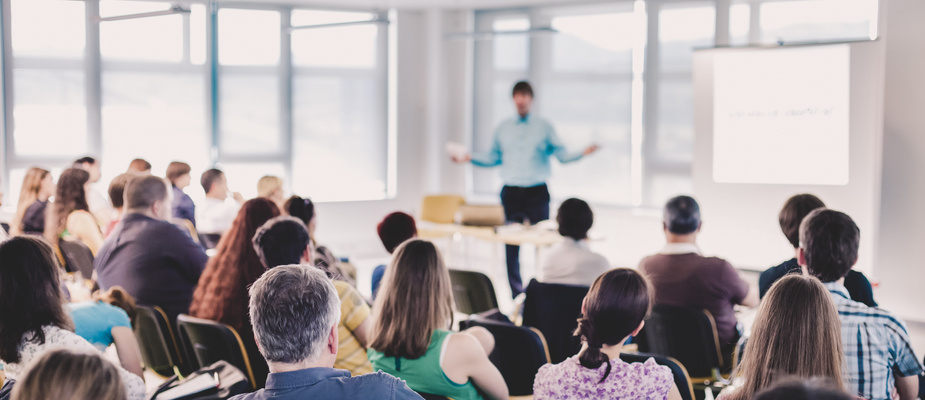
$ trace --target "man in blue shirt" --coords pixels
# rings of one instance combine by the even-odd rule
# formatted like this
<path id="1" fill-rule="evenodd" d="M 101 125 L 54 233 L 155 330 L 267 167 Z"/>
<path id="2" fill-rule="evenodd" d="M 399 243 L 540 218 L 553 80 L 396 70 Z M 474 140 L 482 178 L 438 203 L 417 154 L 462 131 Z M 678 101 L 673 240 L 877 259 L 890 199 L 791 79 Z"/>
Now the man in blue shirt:
<path id="1" fill-rule="evenodd" d="M 571 152 L 567 150 L 548 121 L 530 114 L 533 98 L 533 91 L 529 82 L 521 81 L 514 85 L 512 94 L 518 115 L 502 122 L 496 130 L 490 150 L 485 153 L 454 157 L 454 161 L 462 163 L 471 161 L 475 166 L 486 167 L 501 166 L 501 175 L 504 185 L 501 192 L 501 201 L 504 208 L 506 220 L 510 222 L 534 224 L 549 218 L 549 193 L 545 182 L 551 174 L 550 156 L 554 156 L 562 163 L 574 162 L 598 150 L 596 145 L 590 146 L 580 152 Z M 506 256 L 509 278 L 513 298 L 524 291 L 519 264 L 519 246 L 506 245 Z"/>
<path id="2" fill-rule="evenodd" d="M 403 382 L 383 371 L 352 377 L 349 371 L 332 368 L 336 359 L 338 346 L 338 323 L 341 313 L 339 296 L 333 284 L 324 272 L 311 266 L 288 265 L 271 268 L 250 287 L 249 311 L 259 349 L 266 360 L 271 372 L 267 379 L 265 388 L 249 394 L 235 396 L 231 400 L 294 399 L 358 399 L 383 400 L 422 399 Z"/>

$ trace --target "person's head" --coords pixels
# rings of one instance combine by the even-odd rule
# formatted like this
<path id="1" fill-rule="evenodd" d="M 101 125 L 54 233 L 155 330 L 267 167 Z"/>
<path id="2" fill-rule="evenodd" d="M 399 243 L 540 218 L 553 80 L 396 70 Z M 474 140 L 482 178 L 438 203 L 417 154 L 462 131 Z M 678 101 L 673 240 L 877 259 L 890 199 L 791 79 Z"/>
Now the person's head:
<path id="1" fill-rule="evenodd" d="M 512 95 L 518 114 L 525 117 L 530 111 L 534 97 L 534 93 L 532 87 L 528 81 L 519 81 L 514 86 L 512 90 Z"/>
<path id="2" fill-rule="evenodd" d="M 253 247 L 262 264 L 268 269 L 281 265 L 299 264 L 303 262 L 311 263 L 312 259 L 309 233 L 307 227 L 300 219 L 290 216 L 279 216 L 269 220 L 260 227 L 253 236 Z"/>
<path id="3" fill-rule="evenodd" d="M 811 194 L 799 194 L 791 197 L 786 201 L 779 214 L 779 224 L 782 231 L 792 245 L 794 249 L 799 248 L 799 231 L 800 225 L 804 218 L 811 212 L 816 209 L 825 207 L 825 204 L 817 197 Z"/>
<path id="4" fill-rule="evenodd" d="M 569 237 L 575 240 L 587 239 L 587 233 L 593 225 L 593 213 L 590 207 L 585 201 L 575 198 L 571 198 L 564 201 L 560 206 L 558 210 L 556 219 L 558 224 L 558 231 L 562 236 Z"/>
<path id="5" fill-rule="evenodd" d="M 166 178 L 171 182 L 172 186 L 182 189 L 190 185 L 191 176 L 190 178 L 191 167 L 185 162 L 174 161 L 169 164 L 166 171 Z"/>
<path id="6" fill-rule="evenodd" d="M 402 243 L 417 236 L 416 224 L 414 219 L 411 215 L 401 212 L 394 212 L 387 215 L 377 226 L 377 233 L 383 245 L 390 254 Z"/>
<path id="7" fill-rule="evenodd" d="M 70 168 L 63 171 L 58 180 L 53 207 L 49 207 L 48 215 L 46 219 L 45 237 L 52 243 L 56 244 L 59 236 L 65 230 L 68 217 L 73 211 L 89 211 L 86 194 L 90 187 L 91 181 L 89 172 L 76 168 Z"/>
<path id="8" fill-rule="evenodd" d="M 95 300 L 99 300 L 124 310 L 129 317 L 130 321 L 134 324 L 137 313 L 136 310 L 136 304 L 134 298 L 130 295 L 120 286 L 115 285 L 105 292 L 97 291 L 93 293 L 93 297 Z"/>
<path id="9" fill-rule="evenodd" d="M 8 363 L 16 363 L 20 361 L 19 347 L 25 334 L 34 335 L 40 345 L 45 340 L 42 328 L 46 326 L 57 326 L 64 329 L 74 329 L 71 320 L 63 306 L 65 300 L 59 285 L 61 269 L 50 245 L 39 237 L 26 235 L 15 237 L 0 243 L 0 316 L 0 358 Z"/>
<path id="10" fill-rule="evenodd" d="M 663 228 L 667 236 L 687 236 L 699 232 L 702 224 L 699 205 L 693 197 L 681 195 L 683 196 L 677 196 L 669 200 L 664 207 L 663 214 Z"/>
<path id="11" fill-rule="evenodd" d="M 271 269 L 262 275 L 250 288 L 249 313 L 259 350 L 266 360 L 272 372 L 281 370 L 280 365 L 306 368 L 313 366 L 332 367 L 335 361 L 338 345 L 338 325 L 340 314 L 340 300 L 331 280 L 320 270 L 309 266 L 287 265 Z"/>
<path id="12" fill-rule="evenodd" d="M 22 233 L 22 221 L 28 208 L 36 201 L 45 201 L 55 193 L 55 186 L 50 172 L 42 168 L 32 167 L 27 170 L 23 182 L 20 194 L 16 213 L 10 225 L 10 234 L 17 235 Z"/>
<path id="13" fill-rule="evenodd" d="M 278 204 L 282 204 L 284 200 L 283 197 L 283 182 L 282 178 L 275 176 L 268 175 L 260 178 L 257 184 L 257 189 L 258 197 L 268 198 Z"/>
<path id="14" fill-rule="evenodd" d="M 841 389 L 830 381 L 822 379 L 815 379 L 805 380 L 791 377 L 782 379 L 768 388 L 756 394 L 753 400 L 855 400 L 858 398 L 851 395 Z"/>
<path id="15" fill-rule="evenodd" d="M 214 197 L 226 198 L 228 189 L 226 178 L 222 171 L 214 168 L 204 171 L 201 177 L 200 184 L 207 195 Z"/>
<path id="16" fill-rule="evenodd" d="M 117 367 L 111 362 L 103 358 L 101 354 L 90 351 L 61 348 L 46 352 L 35 360 L 28 366 L 14 385 L 11 400 L 123 400 L 127 398 L 126 389 Z"/>
<path id="17" fill-rule="evenodd" d="M 150 174 L 152 167 L 150 163 L 145 160 L 140 158 L 136 158 L 131 161 L 127 169 L 126 173 Z"/>
<path id="18" fill-rule="evenodd" d="M 818 278 L 825 283 L 837 281 L 845 277 L 857 262 L 860 237 L 859 228 L 849 216 L 841 212 L 827 209 L 816 209 L 806 216 L 803 220 L 800 227 L 800 248 L 798 252 L 798 262 L 809 274 Z"/>
<path id="19" fill-rule="evenodd" d="M 816 377 L 831 379 L 838 387 L 842 387 L 843 357 L 841 338 L 841 325 L 837 311 L 828 291 L 817 278 L 799 274 L 790 274 L 774 283 L 761 303 L 740 363 L 734 375 L 742 378 L 743 383 L 734 393 L 733 399 L 751 399 L 756 392 L 768 387 L 783 376 L 793 376 L 806 379 Z"/>
<path id="20" fill-rule="evenodd" d="M 389 355 L 414 359 L 424 355 L 429 345 L 433 332 L 438 329 L 447 329 L 452 325 L 453 313 L 453 294 L 448 271 L 438 249 L 431 241 L 412 239 L 400 244 L 393 254 L 392 262 L 386 269 L 376 300 L 374 313 L 375 319 L 372 330 L 373 339 L 369 347 Z"/>
<path id="21" fill-rule="evenodd" d="M 100 168 L 100 163 L 96 159 L 92 157 L 87 156 L 78 159 L 73 163 L 72 168 L 77 168 L 82 169 L 90 173 L 90 182 L 93 183 L 99 181 L 101 175 Z"/>
<path id="22" fill-rule="evenodd" d="M 314 204 L 310 199 L 301 197 L 296 195 L 293 195 L 283 203 L 284 212 L 291 216 L 298 218 L 304 223 L 308 230 L 310 237 L 314 238 L 314 234 L 316 226 L 316 212 Z"/>
<path id="23" fill-rule="evenodd" d="M 172 213 L 171 200 L 166 181 L 158 177 L 149 175 L 147 176 L 139 176 L 132 179 L 126 184 L 124 197 L 125 201 L 124 207 L 127 213 L 143 214 L 153 218 L 166 221 L 170 220 Z"/>
<path id="24" fill-rule="evenodd" d="M 111 182 L 108 189 L 108 193 L 112 205 L 115 209 L 120 210 L 124 207 L 124 201 L 125 197 L 124 194 L 126 185 L 138 175 L 131 173 L 124 173 L 115 177 Z"/>
<path id="25" fill-rule="evenodd" d="M 595 280 L 582 304 L 582 316 L 579 320 L 575 335 L 580 337 L 587 347 L 579 354 L 579 360 L 582 366 L 593 369 L 599 368 L 603 363 L 608 366 L 601 382 L 606 379 L 610 372 L 609 357 L 601 351 L 603 346 L 610 346 L 622 343 L 630 336 L 635 336 L 643 328 L 644 320 L 651 310 L 652 296 L 651 287 L 643 276 L 633 269 L 617 268 L 604 273 Z"/>

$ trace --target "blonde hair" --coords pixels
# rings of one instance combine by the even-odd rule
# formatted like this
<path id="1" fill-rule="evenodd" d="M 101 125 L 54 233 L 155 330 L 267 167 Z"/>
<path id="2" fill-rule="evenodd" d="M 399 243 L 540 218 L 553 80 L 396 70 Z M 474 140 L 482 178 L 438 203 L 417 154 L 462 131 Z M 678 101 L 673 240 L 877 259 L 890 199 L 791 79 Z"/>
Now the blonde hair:
<path id="1" fill-rule="evenodd" d="M 374 321 L 372 331 L 372 340 L 369 347 L 381 352 L 387 356 L 417 359 L 425 354 L 435 330 L 449 328 L 453 321 L 453 293 L 448 271 L 439 252 L 432 242 L 412 238 L 400 245 L 394 252 L 392 261 L 386 270 L 374 307 Z"/>
<path id="2" fill-rule="evenodd" d="M 733 375 L 742 379 L 742 384 L 728 395 L 728 400 L 752 399 L 757 392 L 769 387 L 778 380 L 787 377 L 830 379 L 837 389 L 844 390 L 843 374 L 844 370 L 844 359 L 840 333 L 841 325 L 837 311 L 828 291 L 817 278 L 796 274 L 791 274 L 781 279 L 773 285 L 762 302 L 758 312 L 740 364 Z"/>
<path id="3" fill-rule="evenodd" d="M 86 399 L 103 400 L 125 400 L 127 396 L 124 384 L 115 365 L 95 353 L 71 350 L 63 348 L 47 352 L 36 360 L 28 367 L 14 386 L 12 393 L 12 400 L 82 400 Z"/>
<path id="4" fill-rule="evenodd" d="M 38 200 L 38 195 L 41 189 L 42 183 L 46 177 L 51 173 L 43 168 L 31 167 L 26 173 L 23 181 L 16 212 L 10 224 L 10 234 L 14 236 L 23 234 L 23 219 L 29 207 Z"/>
<path id="5" fill-rule="evenodd" d="M 260 178 L 257 184 L 257 193 L 258 197 L 269 198 L 274 192 L 278 190 L 282 190 L 283 185 L 283 181 L 280 177 L 268 175 Z"/>

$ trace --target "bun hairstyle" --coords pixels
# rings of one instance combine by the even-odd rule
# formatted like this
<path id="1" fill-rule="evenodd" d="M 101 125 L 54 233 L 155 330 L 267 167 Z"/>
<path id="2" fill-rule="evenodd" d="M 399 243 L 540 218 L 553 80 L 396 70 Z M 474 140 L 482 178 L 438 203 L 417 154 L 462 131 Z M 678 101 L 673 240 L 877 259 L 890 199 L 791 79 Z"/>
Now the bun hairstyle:
<path id="1" fill-rule="evenodd" d="M 584 313 L 578 320 L 578 327 L 575 332 L 588 347 L 579 354 L 579 361 L 584 368 L 597 369 L 604 363 L 607 369 L 599 382 L 603 382 L 611 372 L 610 358 L 600 350 L 605 345 L 617 345 L 635 331 L 650 312 L 652 296 L 651 287 L 643 276 L 633 269 L 617 268 L 604 273 L 596 279 L 585 298 Z"/>
<path id="2" fill-rule="evenodd" d="M 285 202 L 284 207 L 289 215 L 301 219 L 307 226 L 315 215 L 313 202 L 309 199 L 304 199 L 299 196 L 294 195 Z"/>

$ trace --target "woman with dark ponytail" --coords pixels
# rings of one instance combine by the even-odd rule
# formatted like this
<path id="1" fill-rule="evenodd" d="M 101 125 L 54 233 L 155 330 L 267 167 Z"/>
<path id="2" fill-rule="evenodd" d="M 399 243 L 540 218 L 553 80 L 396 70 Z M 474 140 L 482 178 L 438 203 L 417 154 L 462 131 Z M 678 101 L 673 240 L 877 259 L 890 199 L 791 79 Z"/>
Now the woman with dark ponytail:
<path id="1" fill-rule="evenodd" d="M 669 367 L 657 365 L 652 358 L 643 363 L 624 363 L 619 357 L 624 342 L 631 336 L 635 336 L 642 328 L 653 298 L 649 284 L 642 275 L 632 269 L 619 268 L 608 271 L 596 279 L 582 305 L 582 316 L 579 320 L 575 335 L 580 337 L 583 343 L 580 353 L 556 365 L 547 364 L 540 369 L 534 382 L 534 396 L 535 400 L 552 399 L 562 400 L 575 399 L 681 399 L 680 393 L 674 383 Z"/>

